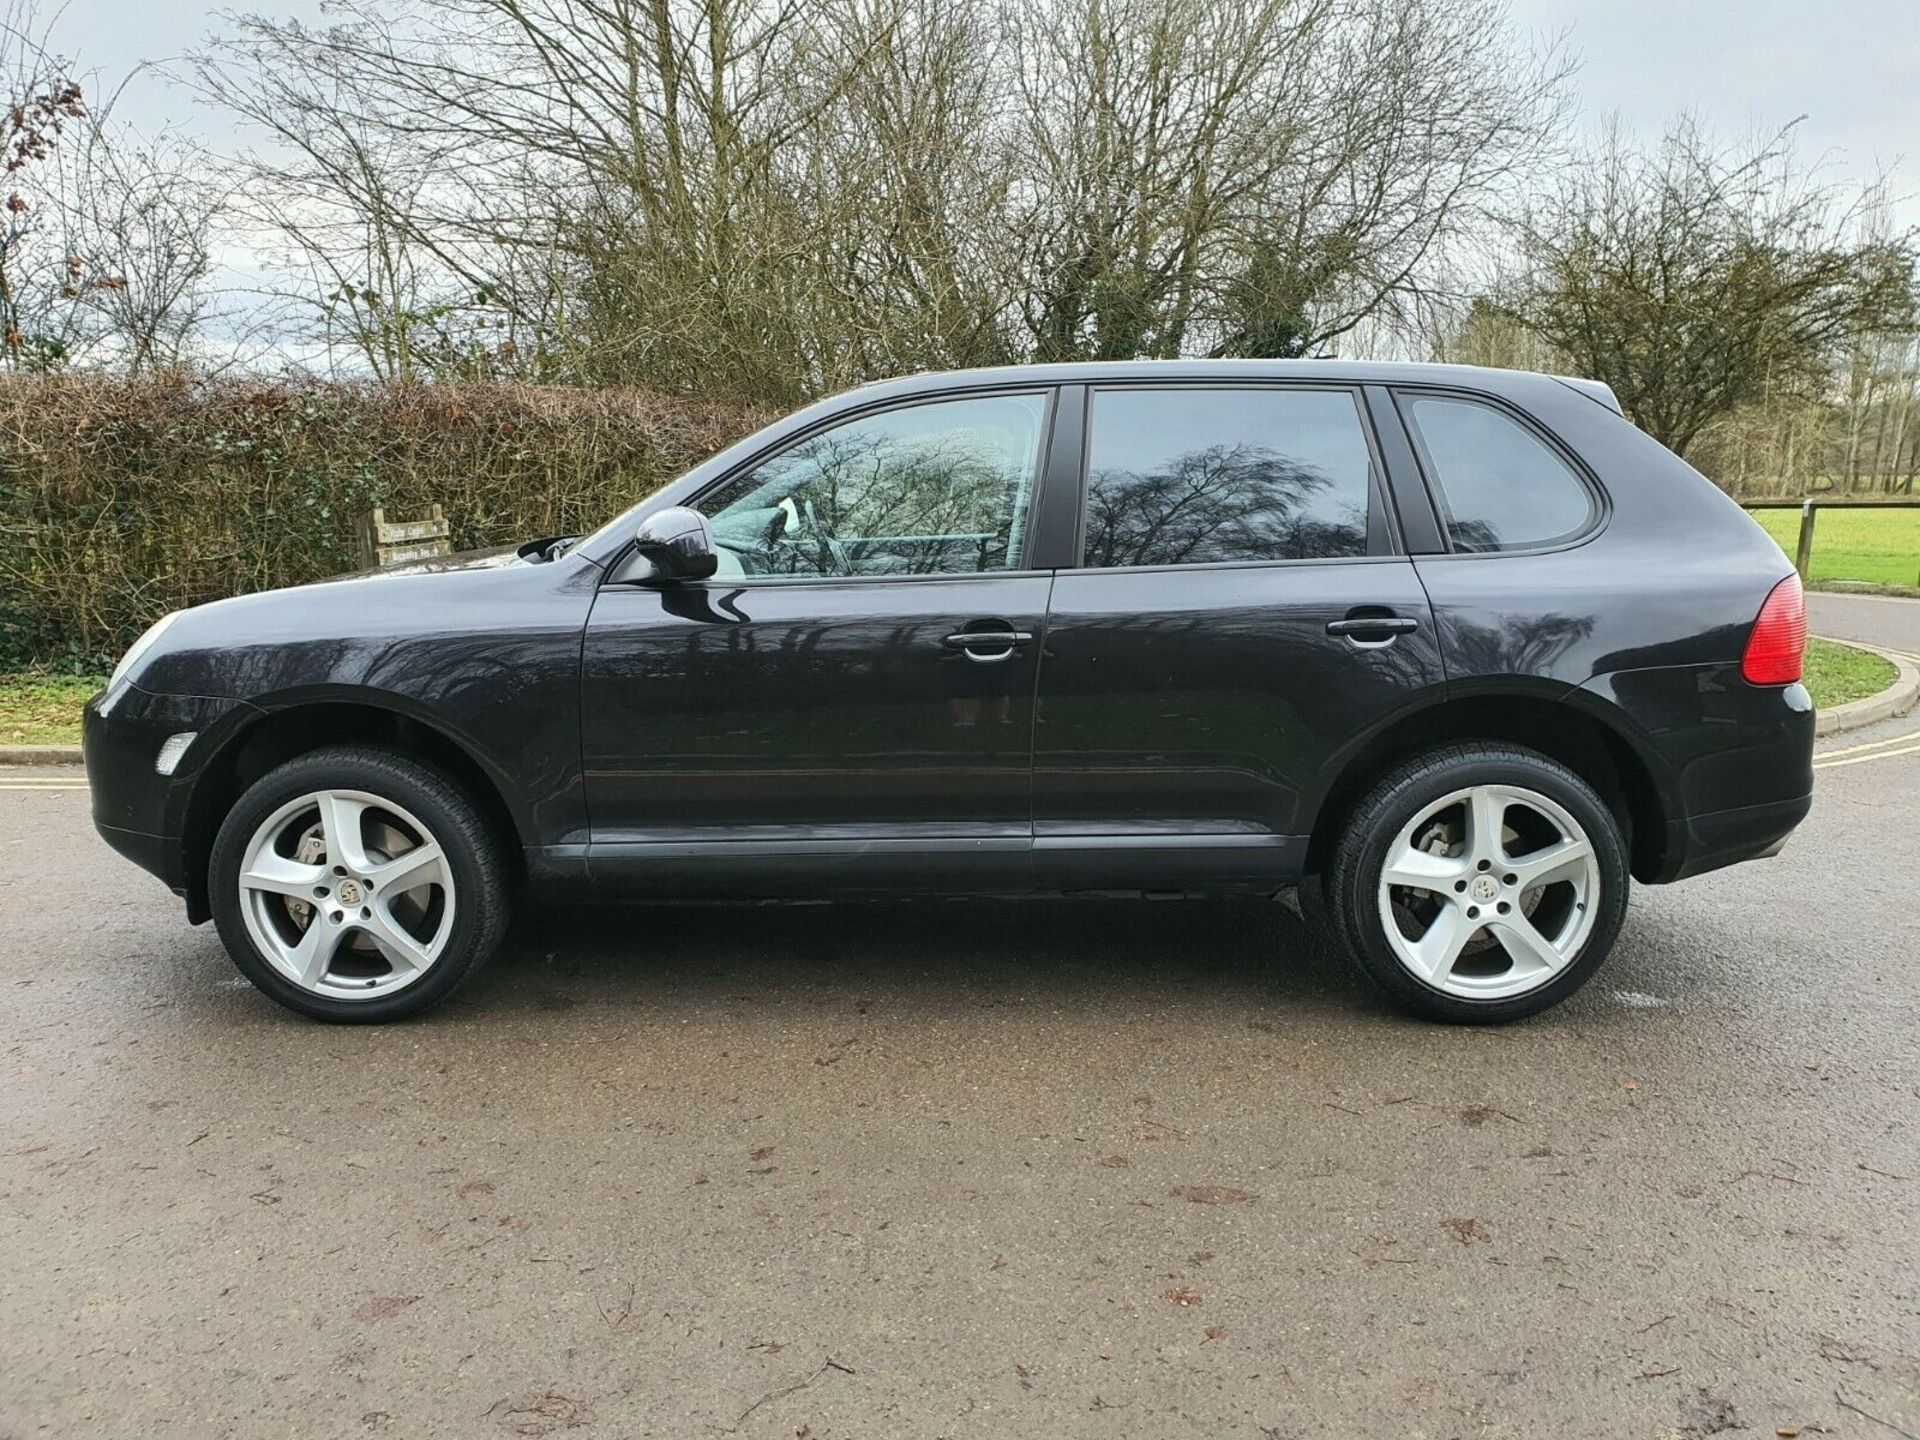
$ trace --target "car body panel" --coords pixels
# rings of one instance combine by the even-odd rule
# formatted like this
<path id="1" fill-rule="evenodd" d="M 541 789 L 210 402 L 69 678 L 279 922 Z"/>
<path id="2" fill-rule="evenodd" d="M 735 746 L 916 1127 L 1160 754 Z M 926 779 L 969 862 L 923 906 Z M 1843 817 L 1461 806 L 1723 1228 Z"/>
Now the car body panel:
<path id="1" fill-rule="evenodd" d="M 1755 687 L 1740 678 L 1738 664 L 1656 667 L 1595 675 L 1569 697 L 1627 734 L 1661 791 L 1666 825 L 1658 863 L 1640 878 L 1656 884 L 1680 879 L 1766 852 L 1804 818 L 1811 806 L 1815 708 L 1803 685 Z"/>
<path id="2" fill-rule="evenodd" d="M 144 665 L 137 681 L 141 691 L 245 701 L 256 719 L 315 706 L 353 705 L 402 714 L 448 737 L 496 784 L 526 844 L 585 844 L 586 820 L 578 762 L 578 659 L 581 634 L 600 578 L 599 568 L 580 558 L 533 565 L 492 553 L 464 565 L 425 564 L 229 599 L 186 611 L 169 627 L 164 648 Z M 210 738 L 195 757 L 195 774 L 219 751 Z M 244 723 L 220 740 L 233 745 L 245 735 Z M 179 824 L 178 805 L 168 808 L 166 824 Z"/>
<path id="3" fill-rule="evenodd" d="M 956 870 L 970 857 L 1024 856 L 1031 837 L 1031 755 L 1034 684 L 1053 576 L 1044 572 L 814 581 L 730 580 L 659 587 L 610 583 L 600 589 L 585 634 L 582 663 L 582 756 L 596 881 L 672 890 L 684 885 L 662 861 L 698 855 L 716 872 L 736 858 L 750 871 L 771 855 L 787 856 L 795 885 L 841 876 L 864 855 L 881 871 L 889 853 L 900 856 L 905 878 L 940 865 L 920 855 L 953 853 Z M 968 629 L 1016 632 L 1031 637 L 1000 660 L 978 661 L 945 641 Z"/>
<path id="4" fill-rule="evenodd" d="M 1151 888 L 1164 859 L 1165 835 L 1213 836 L 1214 863 L 1230 866 L 1236 836 L 1256 874 L 1296 858 L 1313 826 L 1309 797 L 1329 757 L 1354 735 L 1373 732 L 1407 711 L 1443 698 L 1445 682 L 1426 598 L 1409 560 L 1387 556 L 1317 563 L 1062 571 L 1055 584 L 1036 727 L 1034 807 L 1035 835 L 1052 854 L 1041 870 L 1067 887 L 1094 883 Z M 1365 643 L 1328 634 L 1328 627 L 1364 608 L 1415 620 L 1418 629 Z"/>

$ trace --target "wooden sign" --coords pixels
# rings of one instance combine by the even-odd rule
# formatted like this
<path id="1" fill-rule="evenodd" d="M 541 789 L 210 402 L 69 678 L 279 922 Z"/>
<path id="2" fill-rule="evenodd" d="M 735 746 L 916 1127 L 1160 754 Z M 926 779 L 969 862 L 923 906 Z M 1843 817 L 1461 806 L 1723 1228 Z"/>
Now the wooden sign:
<path id="1" fill-rule="evenodd" d="M 438 557 L 451 553 L 450 524 L 445 520 L 441 505 L 431 506 L 429 519 L 387 522 L 383 508 L 376 508 L 360 518 L 356 528 L 360 563 L 369 568 Z"/>

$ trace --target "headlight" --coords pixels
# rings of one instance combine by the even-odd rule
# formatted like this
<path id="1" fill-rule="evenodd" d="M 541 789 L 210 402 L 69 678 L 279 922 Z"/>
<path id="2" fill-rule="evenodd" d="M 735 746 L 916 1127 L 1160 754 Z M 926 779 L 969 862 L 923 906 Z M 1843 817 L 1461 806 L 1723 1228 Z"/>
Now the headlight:
<path id="1" fill-rule="evenodd" d="M 122 657 L 113 671 L 107 686 L 108 693 L 115 691 L 130 674 L 139 661 L 152 647 L 170 625 L 183 612 L 175 611 L 160 619 L 138 638 Z"/>

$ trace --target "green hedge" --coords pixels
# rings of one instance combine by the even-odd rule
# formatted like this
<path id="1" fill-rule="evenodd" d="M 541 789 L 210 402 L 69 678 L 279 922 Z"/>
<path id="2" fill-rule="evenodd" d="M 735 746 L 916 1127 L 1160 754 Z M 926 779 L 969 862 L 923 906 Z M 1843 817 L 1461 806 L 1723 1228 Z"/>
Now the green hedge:
<path id="1" fill-rule="evenodd" d="M 409 386 L 197 380 L 175 377 L 0 377 L 0 666 L 82 667 L 108 662 L 155 617 L 182 606 L 355 569 L 354 519 L 375 505 L 408 519 L 442 503 L 459 549 L 590 528 L 769 417 L 739 406 L 676 399 L 649 392 L 487 385 Z"/>

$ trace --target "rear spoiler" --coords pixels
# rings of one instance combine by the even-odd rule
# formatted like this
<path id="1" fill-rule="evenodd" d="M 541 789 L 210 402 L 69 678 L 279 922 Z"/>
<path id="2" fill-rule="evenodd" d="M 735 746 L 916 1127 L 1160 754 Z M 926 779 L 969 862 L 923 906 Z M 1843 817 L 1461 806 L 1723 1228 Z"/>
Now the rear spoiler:
<path id="1" fill-rule="evenodd" d="M 1555 380 L 1618 415 L 1624 416 L 1623 408 L 1612 389 L 1604 382 L 1591 379 L 1562 376 L 1552 376 Z"/>

